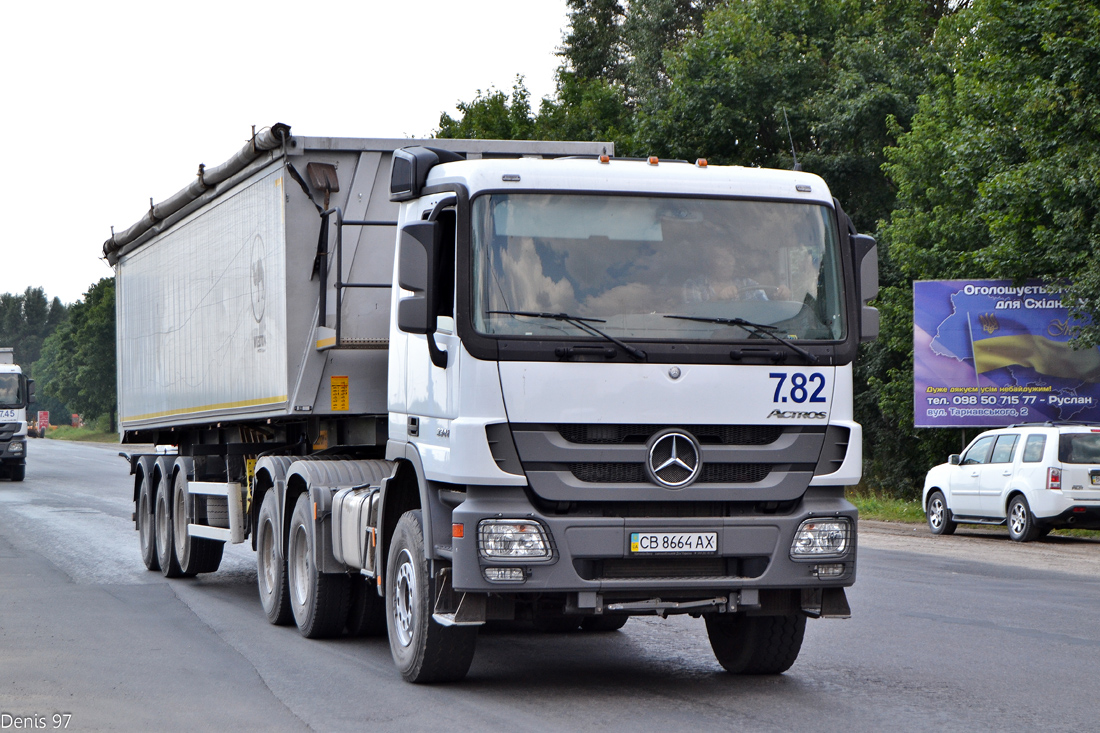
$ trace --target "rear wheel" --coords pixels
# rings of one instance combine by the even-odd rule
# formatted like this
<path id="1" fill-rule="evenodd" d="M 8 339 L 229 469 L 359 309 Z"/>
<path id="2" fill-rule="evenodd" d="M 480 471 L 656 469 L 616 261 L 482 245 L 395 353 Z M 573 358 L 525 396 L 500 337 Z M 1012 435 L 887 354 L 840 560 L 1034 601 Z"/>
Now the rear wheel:
<path id="1" fill-rule="evenodd" d="M 720 664 L 729 672 L 735 674 L 779 674 L 789 669 L 799 654 L 804 635 L 806 618 L 800 615 L 749 616 L 739 613 L 729 614 L 710 614 L 706 616 L 706 626 L 712 648 Z"/>
<path id="2" fill-rule="evenodd" d="M 1007 523 L 1010 537 L 1013 541 L 1022 542 L 1029 542 L 1039 537 L 1039 531 L 1026 499 L 1021 495 L 1016 495 L 1009 503 Z"/>
<path id="3" fill-rule="evenodd" d="M 146 474 L 142 479 L 139 489 L 136 511 L 137 528 L 139 533 L 139 540 L 142 559 L 148 570 L 156 571 L 160 569 L 157 551 L 157 547 L 154 514 L 152 478 Z"/>
<path id="4" fill-rule="evenodd" d="M 346 574 L 323 574 L 316 566 L 314 559 L 315 530 L 309 493 L 302 493 L 296 502 L 290 525 L 287 565 L 291 608 L 300 633 L 307 638 L 323 638 L 336 636 L 342 633 L 347 620 L 349 580 Z"/>
<path id="5" fill-rule="evenodd" d="M 170 490 L 166 484 L 162 482 L 155 498 L 154 506 L 155 546 L 157 558 L 157 563 L 163 575 L 168 578 L 180 577 L 182 574 L 175 551 L 175 544 L 173 540 L 170 494 Z"/>
<path id="6" fill-rule="evenodd" d="M 220 565 L 224 545 L 222 541 L 193 537 L 188 535 L 188 517 L 187 506 L 189 498 L 186 473 L 179 471 L 174 478 L 172 519 L 175 550 L 182 575 L 187 576 L 216 571 Z"/>
<path id="7" fill-rule="evenodd" d="M 933 535 L 950 535 L 954 533 L 957 527 L 957 523 L 953 521 L 951 512 L 947 505 L 944 495 L 939 491 L 935 491 L 929 496 L 926 513 L 928 525 Z"/>
<path id="8" fill-rule="evenodd" d="M 294 620 L 290 605 L 286 563 L 278 552 L 279 523 L 277 517 L 277 500 L 274 491 L 268 491 L 264 496 L 257 522 L 257 565 L 258 587 L 262 605 L 269 622 L 276 625 L 288 625 Z"/>
<path id="9" fill-rule="evenodd" d="M 462 679 L 468 671 L 476 648 L 477 627 L 441 626 L 432 617 L 432 585 L 424 549 L 421 511 L 405 512 L 398 522 L 390 545 L 385 579 L 386 589 L 386 618 L 391 650 L 395 663 L 404 679 L 410 682 L 452 681 Z"/>

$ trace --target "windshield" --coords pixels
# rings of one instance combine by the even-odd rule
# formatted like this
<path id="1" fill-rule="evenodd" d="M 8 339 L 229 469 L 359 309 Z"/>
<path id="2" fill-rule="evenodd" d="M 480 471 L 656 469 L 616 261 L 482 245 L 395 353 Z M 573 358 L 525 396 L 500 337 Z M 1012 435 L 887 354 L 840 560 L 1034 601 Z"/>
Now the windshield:
<path id="1" fill-rule="evenodd" d="M 20 379 L 18 374 L 10 373 L 0 374 L 0 408 L 23 407 L 23 398 L 22 391 L 20 387 Z"/>
<path id="2" fill-rule="evenodd" d="M 473 211 L 475 329 L 487 335 L 586 337 L 584 332 L 565 320 L 537 316 L 550 313 L 599 320 L 598 328 L 617 338 L 727 341 L 750 337 L 750 331 L 714 319 L 740 319 L 773 327 L 780 338 L 841 340 L 845 334 L 835 226 L 832 211 L 823 205 L 758 201 L 598 195 L 496 194 L 476 198 Z M 667 317 L 692 316 L 699 320 Z"/>

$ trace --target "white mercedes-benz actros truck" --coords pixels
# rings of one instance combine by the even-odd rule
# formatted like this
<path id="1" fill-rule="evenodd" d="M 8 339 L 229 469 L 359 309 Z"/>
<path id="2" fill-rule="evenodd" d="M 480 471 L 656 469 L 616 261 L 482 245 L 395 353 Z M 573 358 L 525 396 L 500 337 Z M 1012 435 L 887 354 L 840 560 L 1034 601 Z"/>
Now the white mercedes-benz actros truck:
<path id="1" fill-rule="evenodd" d="M 194 182 L 103 246 L 116 270 L 121 441 L 157 444 L 157 453 L 130 454 L 136 521 L 144 563 L 172 578 L 217 570 L 225 542 L 249 542 L 256 551 L 260 600 L 272 624 L 295 624 L 304 636 L 386 633 L 400 674 L 414 682 L 461 679 L 471 665 L 479 626 L 491 621 L 580 633 L 618 630 L 633 614 L 701 616 L 719 662 L 732 673 L 781 673 L 799 654 L 806 618 L 849 616 L 844 589 L 855 581 L 857 512 L 843 494 L 861 475 L 861 427 L 853 420 L 853 363 L 860 342 L 877 334 L 877 256 L 873 240 L 857 233 L 822 179 L 809 173 L 615 157 L 610 143 L 304 138 L 277 124 L 261 131 L 225 165 L 200 169 Z"/>

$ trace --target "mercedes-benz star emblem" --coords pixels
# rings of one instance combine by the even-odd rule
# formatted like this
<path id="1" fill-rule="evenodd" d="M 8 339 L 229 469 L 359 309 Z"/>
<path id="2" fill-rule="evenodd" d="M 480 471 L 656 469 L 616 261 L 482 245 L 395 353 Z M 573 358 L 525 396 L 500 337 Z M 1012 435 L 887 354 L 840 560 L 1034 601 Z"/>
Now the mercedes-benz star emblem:
<path id="1" fill-rule="evenodd" d="M 650 479 L 660 486 L 676 489 L 686 486 L 696 479 L 702 467 L 701 454 L 698 442 L 688 433 L 673 428 L 658 433 L 650 439 L 646 467 Z"/>

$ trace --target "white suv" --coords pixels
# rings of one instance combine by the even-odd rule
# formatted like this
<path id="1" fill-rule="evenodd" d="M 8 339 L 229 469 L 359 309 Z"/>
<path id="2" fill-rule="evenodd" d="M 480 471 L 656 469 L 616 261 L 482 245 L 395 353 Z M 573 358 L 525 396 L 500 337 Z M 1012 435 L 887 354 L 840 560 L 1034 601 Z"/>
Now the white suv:
<path id="1" fill-rule="evenodd" d="M 1001 525 L 1007 523 L 1011 539 L 1024 542 L 1039 538 L 1053 529 L 1070 527 L 1100 529 L 1100 425 L 1043 423 L 1011 426 L 982 433 L 973 440 L 963 453 L 950 456 L 949 462 L 932 468 L 926 476 L 922 500 L 932 534 L 952 534 L 958 523 Z"/>

